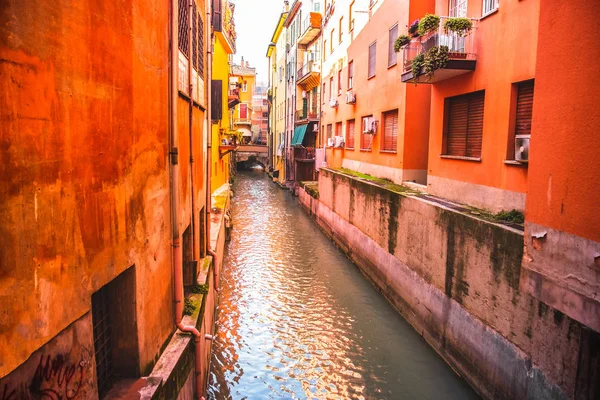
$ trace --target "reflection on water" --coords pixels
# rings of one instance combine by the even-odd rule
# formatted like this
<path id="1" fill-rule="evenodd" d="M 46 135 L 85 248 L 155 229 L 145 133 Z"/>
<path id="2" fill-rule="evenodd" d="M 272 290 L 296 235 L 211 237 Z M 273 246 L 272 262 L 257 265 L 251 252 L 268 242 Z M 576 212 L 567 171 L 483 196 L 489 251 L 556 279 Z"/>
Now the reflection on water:
<path id="1" fill-rule="evenodd" d="M 422 339 L 375 290 L 360 273 L 318 229 L 301 210 L 289 193 L 270 183 L 262 172 L 248 171 L 239 174 L 234 186 L 232 239 L 227 248 L 222 275 L 217 338 L 214 344 L 209 389 L 210 398 L 257 399 L 277 398 L 354 399 L 463 399 L 477 397 L 466 383 L 456 376 Z"/>

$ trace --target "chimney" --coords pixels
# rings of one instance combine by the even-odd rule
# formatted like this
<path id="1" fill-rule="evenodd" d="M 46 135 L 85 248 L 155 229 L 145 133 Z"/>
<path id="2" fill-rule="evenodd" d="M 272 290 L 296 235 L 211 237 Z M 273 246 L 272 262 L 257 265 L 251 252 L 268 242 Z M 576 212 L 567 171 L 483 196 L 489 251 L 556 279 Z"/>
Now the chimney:
<path id="1" fill-rule="evenodd" d="M 241 67 L 244 67 L 245 66 L 244 62 L 244 58 L 242 55 L 241 60 Z"/>
<path id="2" fill-rule="evenodd" d="M 285 12 L 289 12 L 289 2 L 290 1 L 286 0 L 284 2 L 285 7 L 283 8 L 285 8 Z"/>

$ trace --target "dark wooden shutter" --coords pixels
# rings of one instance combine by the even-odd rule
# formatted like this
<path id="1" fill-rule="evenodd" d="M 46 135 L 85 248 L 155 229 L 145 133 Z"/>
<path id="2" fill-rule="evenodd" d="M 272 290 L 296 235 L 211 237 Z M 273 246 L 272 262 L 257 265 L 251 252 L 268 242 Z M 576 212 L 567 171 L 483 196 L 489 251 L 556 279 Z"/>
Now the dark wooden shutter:
<path id="1" fill-rule="evenodd" d="M 446 135 L 446 155 L 472 157 L 477 158 L 481 157 L 484 108 L 484 91 L 481 91 L 448 99 Z"/>
<path id="2" fill-rule="evenodd" d="M 223 110 L 222 101 L 223 97 L 222 86 L 222 80 L 211 80 L 211 88 L 212 94 L 211 105 L 212 109 L 211 114 L 212 114 L 211 119 L 214 120 L 222 120 L 222 108 Z"/>
<path id="3" fill-rule="evenodd" d="M 221 32 L 222 30 L 222 0 L 213 0 L 212 3 L 213 10 L 212 11 L 212 22 L 213 30 L 217 32 Z"/>
<path id="4" fill-rule="evenodd" d="M 395 41 L 398 36 L 398 25 L 396 24 L 395 26 L 391 28 L 389 32 L 388 47 L 388 67 L 391 66 L 395 65 L 397 62 L 397 53 L 395 52 L 394 45 Z"/>
<path id="5" fill-rule="evenodd" d="M 516 109 L 515 130 L 515 135 L 531 135 L 531 127 L 533 103 L 534 85 L 534 80 L 530 81 L 522 82 L 518 84 L 518 88 Z"/>
<path id="6" fill-rule="evenodd" d="M 374 43 L 369 46 L 369 50 L 368 71 L 368 76 L 369 78 L 375 75 L 376 65 L 376 43 Z"/>
<path id="7" fill-rule="evenodd" d="M 347 130 L 346 147 L 350 148 L 354 148 L 355 136 L 355 121 L 354 119 L 352 120 L 348 120 L 347 125 Z"/>
<path id="8" fill-rule="evenodd" d="M 336 136 L 342 136 L 342 124 L 343 123 L 340 122 L 336 123 Z"/>
<path id="9" fill-rule="evenodd" d="M 192 29 L 191 33 L 192 39 L 192 63 L 193 67 L 197 72 L 198 68 L 198 16 L 196 2 L 192 2 Z"/>
<path id="10" fill-rule="evenodd" d="M 204 25 L 201 13 L 199 11 L 198 16 L 198 34 L 197 32 L 198 40 L 198 71 L 201 76 L 205 75 L 204 74 Z"/>
<path id="11" fill-rule="evenodd" d="M 397 151 L 397 142 L 398 120 L 398 111 L 396 110 L 384 112 L 384 126 L 383 143 L 382 150 L 389 151 Z"/>

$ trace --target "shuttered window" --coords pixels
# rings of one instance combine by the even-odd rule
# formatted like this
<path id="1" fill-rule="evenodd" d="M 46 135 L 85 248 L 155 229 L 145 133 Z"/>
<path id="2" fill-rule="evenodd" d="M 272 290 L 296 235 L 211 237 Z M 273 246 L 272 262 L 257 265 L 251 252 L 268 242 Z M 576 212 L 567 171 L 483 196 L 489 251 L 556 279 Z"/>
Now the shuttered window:
<path id="1" fill-rule="evenodd" d="M 328 124 L 327 127 L 327 137 L 328 139 L 333 137 L 332 126 L 332 124 Z"/>
<path id="2" fill-rule="evenodd" d="M 382 144 L 381 149 L 383 151 L 397 151 L 397 143 L 398 121 L 398 110 L 394 110 L 383 113 L 384 127 Z"/>
<path id="3" fill-rule="evenodd" d="M 191 33 L 192 39 L 192 64 L 194 69 L 198 71 L 198 16 L 196 2 L 192 2 L 192 29 Z"/>
<path id="4" fill-rule="evenodd" d="M 223 96 L 222 89 L 222 80 L 212 80 L 211 83 L 212 98 L 211 101 L 211 108 L 212 120 L 222 120 L 222 100 Z"/>
<path id="5" fill-rule="evenodd" d="M 367 127 L 367 125 L 371 123 L 372 116 L 364 116 L 366 117 L 362 117 L 361 130 L 361 150 L 370 151 L 372 147 L 373 135 L 364 132 Z"/>
<path id="6" fill-rule="evenodd" d="M 355 133 L 355 120 L 353 119 L 347 121 L 347 128 L 346 143 L 346 147 L 350 149 L 354 149 Z"/>
<path id="7" fill-rule="evenodd" d="M 368 78 L 375 76 L 376 66 L 376 42 L 373 42 L 369 47 L 368 69 Z"/>
<path id="8" fill-rule="evenodd" d="M 198 71 L 200 75 L 204 75 L 204 23 L 202 19 L 202 14 L 198 11 L 198 29 L 197 33 L 198 39 Z"/>
<path id="9" fill-rule="evenodd" d="M 178 28 L 178 47 L 180 51 L 184 54 L 189 57 L 190 56 L 189 51 L 189 6 L 186 0 L 178 0 L 178 20 L 179 24 Z"/>
<path id="10" fill-rule="evenodd" d="M 394 45 L 395 41 L 398 36 L 398 24 L 396 24 L 389 30 L 388 53 L 388 68 L 397 64 L 397 53 L 395 52 Z"/>
<path id="11" fill-rule="evenodd" d="M 342 136 L 342 122 L 337 122 L 335 132 L 336 136 Z"/>
<path id="12" fill-rule="evenodd" d="M 517 99 L 516 103 L 515 126 L 514 135 L 531 135 L 531 126 L 533 105 L 534 81 L 530 80 L 531 81 L 522 82 L 517 85 Z"/>
<path id="13" fill-rule="evenodd" d="M 445 155 L 481 158 L 484 109 L 484 91 L 481 91 L 446 99 L 445 151 Z"/>
<path id="14" fill-rule="evenodd" d="M 222 0 L 213 0 L 212 15 L 212 23 L 214 31 L 219 32 L 223 31 L 222 30 L 222 11 L 221 6 Z"/>
<path id="15" fill-rule="evenodd" d="M 248 105 L 243 103 L 239 105 L 239 118 L 242 119 L 248 119 Z"/>
<path id="16" fill-rule="evenodd" d="M 348 64 L 348 89 L 352 89 L 353 87 L 353 76 L 354 74 L 353 61 L 350 61 Z"/>

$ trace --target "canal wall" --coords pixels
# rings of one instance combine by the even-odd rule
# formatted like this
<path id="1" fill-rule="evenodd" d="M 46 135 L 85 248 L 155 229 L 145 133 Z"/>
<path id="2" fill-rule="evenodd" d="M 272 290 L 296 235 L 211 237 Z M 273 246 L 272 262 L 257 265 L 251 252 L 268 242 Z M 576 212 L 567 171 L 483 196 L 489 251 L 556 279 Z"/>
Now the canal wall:
<path id="1" fill-rule="evenodd" d="M 481 219 L 436 203 L 434 199 L 387 189 L 371 182 L 328 169 L 320 169 L 318 191 L 298 189 L 299 202 L 329 237 L 335 242 L 434 349 L 485 398 L 574 398 L 579 383 L 577 374 L 581 351 L 588 330 L 580 324 L 519 290 L 523 252 L 523 233 L 518 230 Z"/>

